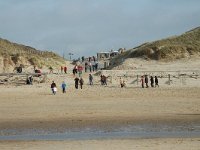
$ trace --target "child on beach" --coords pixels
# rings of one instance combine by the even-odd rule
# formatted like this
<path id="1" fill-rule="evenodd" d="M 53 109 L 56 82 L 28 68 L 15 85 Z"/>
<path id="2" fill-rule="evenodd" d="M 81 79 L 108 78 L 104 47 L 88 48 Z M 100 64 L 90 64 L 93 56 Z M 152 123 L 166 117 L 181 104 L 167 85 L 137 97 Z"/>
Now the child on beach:
<path id="1" fill-rule="evenodd" d="M 53 80 L 51 86 L 52 92 L 55 96 L 57 90 L 56 85 L 56 84 Z"/>
<path id="2" fill-rule="evenodd" d="M 62 86 L 61 84 L 62 88 L 63 93 L 66 93 L 66 84 L 63 80 Z"/>

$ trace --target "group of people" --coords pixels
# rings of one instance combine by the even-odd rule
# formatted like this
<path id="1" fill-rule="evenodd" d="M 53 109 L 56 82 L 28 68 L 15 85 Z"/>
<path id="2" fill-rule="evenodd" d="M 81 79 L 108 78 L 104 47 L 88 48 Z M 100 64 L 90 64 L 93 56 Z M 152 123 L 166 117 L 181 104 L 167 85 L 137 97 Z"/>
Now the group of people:
<path id="1" fill-rule="evenodd" d="M 90 72 L 93 72 L 98 70 L 98 62 L 96 61 L 91 61 L 89 62 L 85 62 L 85 72 L 87 72 L 88 68 Z"/>
<path id="2" fill-rule="evenodd" d="M 83 68 L 82 65 L 78 65 L 76 64 L 73 69 L 72 72 L 75 78 L 76 73 L 77 75 L 78 73 L 80 78 L 81 77 Z"/>
<path id="3" fill-rule="evenodd" d="M 104 75 L 101 75 L 100 77 L 101 85 L 107 85 L 107 78 L 109 78 Z"/>
<path id="4" fill-rule="evenodd" d="M 74 80 L 75 82 L 75 89 L 78 89 L 79 85 L 80 85 L 81 90 L 83 87 L 84 81 L 82 77 L 78 78 L 77 76 Z M 93 78 L 92 74 L 89 74 L 89 85 L 93 85 Z"/>
<path id="5" fill-rule="evenodd" d="M 53 81 L 52 80 L 51 89 L 54 96 L 57 92 L 57 86 L 55 82 Z M 67 84 L 63 81 L 61 85 L 62 89 L 62 92 L 65 93 L 66 93 L 66 90 Z"/>
<path id="6" fill-rule="evenodd" d="M 89 68 L 90 73 L 98 70 L 98 63 L 95 57 L 96 56 L 91 56 L 93 57 L 89 57 L 87 62 L 86 60 L 85 62 L 85 71 L 86 73 Z"/>
<path id="7" fill-rule="evenodd" d="M 78 89 L 80 84 L 80 89 L 84 88 L 83 87 L 84 81 L 82 77 L 75 77 L 74 81 L 75 83 L 75 89 Z M 141 77 L 141 84 L 142 88 L 146 87 L 147 89 L 149 86 L 149 80 L 148 75 L 144 75 L 142 76 Z M 153 87 L 159 87 L 158 81 L 158 77 L 156 76 L 150 76 L 150 86 Z M 107 78 L 109 78 L 104 75 L 101 75 L 100 77 L 101 85 L 107 85 Z M 55 82 L 53 81 L 51 85 L 52 93 L 55 95 L 57 91 L 57 87 Z M 66 93 L 66 88 L 67 86 L 65 82 L 63 81 L 61 86 L 62 88 L 62 92 L 65 93 Z M 89 81 L 89 85 L 93 85 L 93 78 L 92 74 L 89 74 L 89 78 L 88 76 Z M 120 84 L 121 88 L 126 87 L 126 85 L 125 81 L 120 78 Z"/>
<path id="8" fill-rule="evenodd" d="M 78 89 L 80 83 L 80 87 L 82 90 L 84 82 L 84 81 L 82 77 L 78 78 L 77 76 L 74 80 L 75 82 L 75 88 Z"/>
<path id="9" fill-rule="evenodd" d="M 67 74 L 67 68 L 68 67 L 64 66 L 65 67 L 61 66 L 61 71 L 62 75 L 63 73 Z"/>
<path id="10" fill-rule="evenodd" d="M 148 75 L 143 75 L 145 76 L 141 76 L 141 85 L 143 89 L 146 85 L 146 88 L 150 87 L 149 86 L 148 82 L 149 83 Z M 151 87 L 159 87 L 158 81 L 158 77 L 156 75 L 155 77 L 151 76 L 150 77 L 150 83 Z"/>

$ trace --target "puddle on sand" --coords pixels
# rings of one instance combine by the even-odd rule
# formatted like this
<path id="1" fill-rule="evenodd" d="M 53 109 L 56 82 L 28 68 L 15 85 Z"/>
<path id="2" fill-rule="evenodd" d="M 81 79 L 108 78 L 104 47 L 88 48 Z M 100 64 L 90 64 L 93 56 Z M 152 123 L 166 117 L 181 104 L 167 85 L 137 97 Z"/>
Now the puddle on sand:
<path id="1" fill-rule="evenodd" d="M 144 125 L 132 125 L 115 128 L 109 127 L 109 129 L 94 128 L 84 128 L 72 130 L 67 129 L 67 130 L 64 129 L 59 131 L 53 130 L 48 129 L 48 130 L 35 129 L 17 130 L 11 129 L 13 130 L 3 130 L 1 131 L 0 140 L 81 140 L 102 139 L 113 139 L 134 138 L 199 138 L 200 136 L 200 125 L 180 126 L 159 125 L 157 126 L 150 125 L 146 125 L 142 124 Z"/>

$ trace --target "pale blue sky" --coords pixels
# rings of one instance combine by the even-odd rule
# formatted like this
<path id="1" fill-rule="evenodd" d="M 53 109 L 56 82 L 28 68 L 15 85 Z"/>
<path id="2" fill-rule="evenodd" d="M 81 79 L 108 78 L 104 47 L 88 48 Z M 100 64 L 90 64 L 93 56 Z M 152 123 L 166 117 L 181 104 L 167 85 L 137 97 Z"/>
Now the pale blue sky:
<path id="1" fill-rule="evenodd" d="M 111 49 L 117 50 L 118 48 L 123 47 L 129 49 L 145 42 L 152 41 L 174 35 L 178 35 L 184 32 L 200 25 L 200 0 L 0 0 L 0 37 L 15 42 L 31 46 L 41 50 L 51 50 L 62 55 L 64 51 L 67 58 L 70 51 L 77 56 L 87 55 L 94 55 L 99 51 L 107 51 Z"/>

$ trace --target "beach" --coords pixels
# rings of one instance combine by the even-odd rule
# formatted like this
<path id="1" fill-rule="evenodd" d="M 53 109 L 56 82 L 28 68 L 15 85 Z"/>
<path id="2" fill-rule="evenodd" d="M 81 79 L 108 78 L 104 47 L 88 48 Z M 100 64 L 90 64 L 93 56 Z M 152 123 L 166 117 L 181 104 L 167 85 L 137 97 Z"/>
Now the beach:
<path id="1" fill-rule="evenodd" d="M 63 75 L 55 75 L 49 75 L 49 80 L 45 83 L 30 85 L 15 86 L 11 85 L 1 86 L 0 95 L 0 122 L 1 136 L 11 136 L 27 134 L 27 133 L 42 134 L 62 133 L 67 131 L 74 132 L 78 132 L 84 130 L 102 130 L 105 132 L 111 132 L 114 130 L 132 126 L 152 126 L 146 131 L 157 130 L 162 130 L 163 126 L 167 126 L 167 130 L 178 130 L 190 133 L 192 131 L 199 132 L 200 116 L 200 100 L 200 87 L 174 86 L 161 86 L 158 88 L 141 88 L 140 85 L 136 86 L 131 86 L 124 88 L 120 88 L 121 85 L 108 83 L 108 86 L 103 86 L 96 82 L 93 86 L 88 85 L 87 73 L 83 75 L 85 82 L 83 89 L 76 90 L 74 87 L 73 74 Z M 194 137 L 182 137 L 176 136 L 137 138 L 139 137 L 124 137 L 120 139 L 120 137 L 107 139 L 102 138 L 98 139 L 87 138 L 85 139 L 62 139 L 61 141 L 41 140 L 1 140 L 0 145 L 0 149 L 65 149 L 130 149 L 169 149 L 173 147 L 177 149 L 198 149 L 200 141 L 198 134 Z M 55 96 L 51 92 L 50 85 L 53 79 L 57 83 L 58 91 Z M 60 85 L 65 80 L 67 84 L 67 92 L 63 94 Z"/>
<path id="2" fill-rule="evenodd" d="M 140 61 L 132 61 L 128 60 L 129 64 L 136 65 L 137 69 L 125 70 L 130 68 L 121 68 L 124 70 L 106 70 L 95 73 L 93 73 L 94 85 L 89 85 L 88 77 L 89 72 L 83 74 L 84 84 L 82 89 L 75 89 L 74 84 L 74 77 L 71 71 L 66 74 L 56 73 L 47 75 L 47 79 L 45 83 L 40 83 L 34 82 L 33 85 L 8 84 L 0 86 L 0 145 L 0 149 L 98 149 L 118 149 L 122 150 L 133 149 L 172 149 L 179 150 L 188 149 L 197 150 L 200 145 L 200 100 L 200 82 L 198 76 L 193 77 L 193 73 L 190 69 L 191 65 L 194 70 L 198 70 L 199 61 L 197 60 L 189 64 L 182 62 L 176 62 L 171 69 L 169 63 L 159 63 Z M 151 87 L 149 82 L 149 88 L 141 88 L 140 77 L 141 74 L 157 75 L 159 78 L 159 88 Z M 101 85 L 100 80 L 100 74 L 104 74 L 109 77 L 107 81 L 108 85 Z M 58 90 L 55 96 L 52 94 L 50 86 L 53 80 L 56 84 Z M 64 80 L 67 85 L 66 93 L 62 93 L 61 85 Z M 119 82 L 120 77 L 125 80 L 126 88 L 121 88 Z M 184 79 L 180 74 L 181 70 L 186 72 Z M 173 73 L 169 84 L 167 75 Z M 68 70 L 72 70 L 73 66 L 71 65 Z"/>

